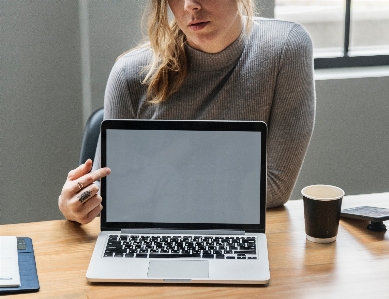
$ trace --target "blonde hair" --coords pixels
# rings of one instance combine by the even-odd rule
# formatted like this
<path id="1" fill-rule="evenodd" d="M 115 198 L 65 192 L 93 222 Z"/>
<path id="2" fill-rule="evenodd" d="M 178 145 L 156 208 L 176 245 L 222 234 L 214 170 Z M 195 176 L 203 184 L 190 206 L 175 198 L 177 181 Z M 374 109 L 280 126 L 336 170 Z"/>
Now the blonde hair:
<path id="1" fill-rule="evenodd" d="M 169 25 L 168 14 L 168 7 L 167 0 L 151 0 L 149 8 L 146 12 L 148 16 L 147 26 L 148 30 L 149 44 L 153 53 L 153 58 L 148 68 L 148 72 L 142 83 L 148 84 L 147 97 L 150 103 L 158 103 L 166 101 L 169 96 L 179 90 L 188 72 L 188 64 L 185 49 L 186 37 L 174 19 Z M 235 0 L 241 3 L 241 15 L 245 14 L 247 16 L 246 23 L 246 32 L 250 31 L 255 9 L 254 4 L 252 0 Z"/>

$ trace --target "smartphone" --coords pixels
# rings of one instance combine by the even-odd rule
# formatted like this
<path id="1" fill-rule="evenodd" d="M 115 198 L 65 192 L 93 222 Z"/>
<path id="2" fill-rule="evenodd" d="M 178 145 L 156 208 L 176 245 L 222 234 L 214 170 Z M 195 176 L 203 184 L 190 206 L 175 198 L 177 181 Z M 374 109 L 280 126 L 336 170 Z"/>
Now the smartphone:
<path id="1" fill-rule="evenodd" d="M 387 220 L 389 220 L 389 209 L 385 208 L 374 207 L 368 206 L 361 206 L 357 207 L 349 208 L 341 210 L 341 216 L 344 217 L 356 219 L 365 220 L 376 222 L 381 222 Z"/>

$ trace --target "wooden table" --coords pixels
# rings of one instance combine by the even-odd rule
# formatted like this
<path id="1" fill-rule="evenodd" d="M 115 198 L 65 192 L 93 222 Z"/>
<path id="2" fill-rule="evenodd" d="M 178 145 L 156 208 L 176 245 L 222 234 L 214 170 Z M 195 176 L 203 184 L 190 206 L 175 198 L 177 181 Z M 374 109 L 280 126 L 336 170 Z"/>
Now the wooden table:
<path id="1" fill-rule="evenodd" d="M 206 285 L 165 285 L 133 284 L 91 284 L 87 282 L 85 276 L 95 241 L 99 232 L 99 219 L 83 226 L 63 220 L 0 226 L 0 235 L 28 236 L 32 238 L 35 251 L 38 274 L 41 288 L 38 293 L 11 295 L 2 298 L 61 298 L 65 299 L 86 298 L 210 298 L 218 297 L 233 298 L 389 298 L 389 231 L 385 233 L 374 233 L 365 229 L 368 222 L 349 219 L 341 219 L 337 241 L 329 244 L 318 244 L 307 241 L 305 237 L 302 200 L 288 202 L 285 207 L 269 210 L 267 216 L 267 231 L 271 278 L 269 286 Z M 347 196 L 343 199 L 343 208 L 364 205 L 389 208 L 389 193 Z"/>

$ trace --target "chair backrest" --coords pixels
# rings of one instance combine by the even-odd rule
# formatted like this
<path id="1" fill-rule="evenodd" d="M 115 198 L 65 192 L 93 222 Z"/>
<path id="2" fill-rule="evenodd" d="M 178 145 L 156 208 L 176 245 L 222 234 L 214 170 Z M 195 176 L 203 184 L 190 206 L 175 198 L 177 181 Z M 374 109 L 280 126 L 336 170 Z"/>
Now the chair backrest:
<path id="1" fill-rule="evenodd" d="M 97 145 L 98 139 L 100 132 L 100 126 L 104 116 L 104 111 L 102 107 L 93 112 L 88 119 L 85 125 L 83 138 L 81 147 L 79 164 L 85 163 L 88 158 L 94 160 L 95 152 Z"/>

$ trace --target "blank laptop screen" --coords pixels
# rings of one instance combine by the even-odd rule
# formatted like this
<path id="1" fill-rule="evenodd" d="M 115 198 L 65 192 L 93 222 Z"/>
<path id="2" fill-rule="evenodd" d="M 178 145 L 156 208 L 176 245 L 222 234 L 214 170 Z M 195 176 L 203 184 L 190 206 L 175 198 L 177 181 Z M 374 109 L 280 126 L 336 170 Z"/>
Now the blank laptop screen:
<path id="1" fill-rule="evenodd" d="M 106 222 L 194 223 L 217 223 L 256 224 L 260 223 L 261 132 L 222 131 L 148 130 L 134 130 L 106 129 L 106 164 L 112 171 L 106 180 Z"/>

